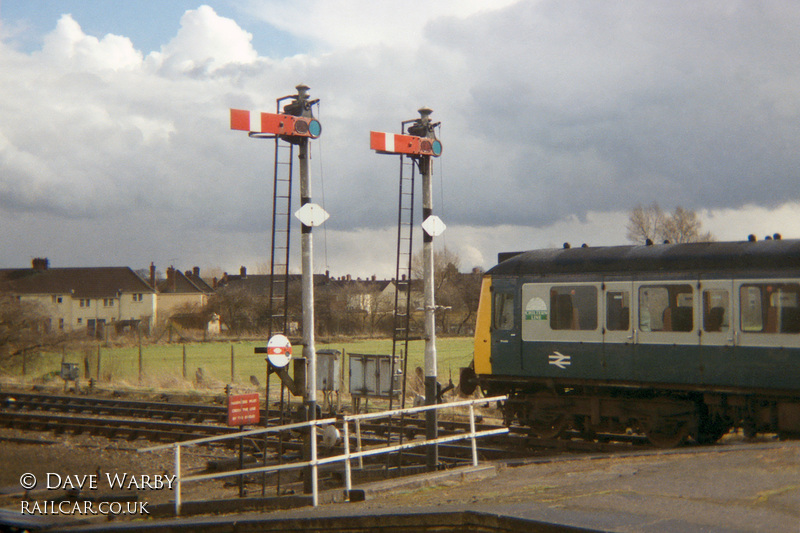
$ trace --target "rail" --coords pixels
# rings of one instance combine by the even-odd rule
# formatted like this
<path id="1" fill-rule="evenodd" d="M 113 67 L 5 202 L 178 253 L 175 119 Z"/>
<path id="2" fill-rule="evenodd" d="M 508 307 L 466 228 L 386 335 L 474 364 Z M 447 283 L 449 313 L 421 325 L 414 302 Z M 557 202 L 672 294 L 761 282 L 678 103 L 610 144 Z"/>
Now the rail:
<path id="1" fill-rule="evenodd" d="M 473 467 L 478 465 L 478 459 L 476 439 L 480 437 L 508 433 L 508 428 L 499 428 L 479 431 L 475 430 L 474 405 L 505 400 L 507 396 L 493 397 L 371 413 L 348 415 L 342 417 L 313 420 L 285 425 L 250 430 L 218 436 L 201 438 L 138 449 L 139 453 L 174 448 L 175 502 L 175 516 L 180 515 L 181 503 L 181 487 L 183 483 L 226 477 L 275 472 L 283 470 L 311 467 L 312 504 L 316 507 L 319 503 L 318 492 L 318 466 L 343 461 L 345 465 L 345 484 L 348 495 L 352 489 L 351 461 L 356 458 L 363 467 L 363 457 L 388 453 L 423 446 L 452 442 L 465 439 L 471 439 Z M 186 476 L 181 475 L 181 447 L 209 443 L 234 438 L 240 438 L 268 433 L 336 424 L 340 421 L 343 426 L 344 454 L 322 458 L 317 458 L 317 438 L 310 438 L 310 460 L 301 462 Z M 445 436 L 434 439 L 416 440 L 404 443 L 363 450 L 361 444 L 360 421 L 367 419 L 387 418 L 398 415 L 465 406 L 469 406 L 470 432 Z M 357 444 L 357 452 L 350 451 L 350 433 L 349 426 L 352 421 L 355 425 Z"/>

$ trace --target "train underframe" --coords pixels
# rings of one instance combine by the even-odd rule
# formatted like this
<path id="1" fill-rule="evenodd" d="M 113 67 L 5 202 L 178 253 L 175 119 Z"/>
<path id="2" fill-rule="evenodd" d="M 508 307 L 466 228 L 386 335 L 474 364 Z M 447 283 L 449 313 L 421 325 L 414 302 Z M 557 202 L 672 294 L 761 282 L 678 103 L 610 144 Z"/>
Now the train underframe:
<path id="1" fill-rule="evenodd" d="M 713 443 L 734 428 L 741 429 L 748 438 L 760 433 L 776 433 L 782 438 L 800 437 L 800 397 L 765 391 L 688 390 L 677 388 L 656 388 L 639 385 L 616 385 L 508 379 L 482 375 L 479 380 L 485 395 L 509 394 L 502 407 L 506 424 L 517 423 L 529 427 L 532 434 L 545 439 L 557 438 L 569 434 L 592 440 L 599 434 L 621 434 L 642 433 L 657 447 L 675 447 L 688 438 L 702 444 Z"/>

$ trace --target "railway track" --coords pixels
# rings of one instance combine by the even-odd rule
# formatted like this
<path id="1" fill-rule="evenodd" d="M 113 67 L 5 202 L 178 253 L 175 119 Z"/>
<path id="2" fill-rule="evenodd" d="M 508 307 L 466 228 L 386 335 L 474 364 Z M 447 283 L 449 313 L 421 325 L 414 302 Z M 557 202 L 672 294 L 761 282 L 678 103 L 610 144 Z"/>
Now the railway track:
<path id="1" fill-rule="evenodd" d="M 0 391 L 0 426 L 42 431 L 81 433 L 133 440 L 140 438 L 156 441 L 178 441 L 237 432 L 239 428 L 226 426 L 228 409 L 224 406 L 205 403 L 162 401 L 53 394 L 42 392 L 16 392 Z M 563 452 L 606 452 L 629 451 L 632 445 L 646 444 L 643 438 L 599 435 L 597 440 L 585 441 L 570 438 L 546 440 L 531 437 L 526 428 L 512 427 L 508 435 L 480 439 L 478 452 L 482 460 L 511 459 Z M 392 419 L 391 426 L 385 422 L 361 424 L 363 445 L 412 440 L 425 433 L 425 418 L 404 417 L 401 427 L 399 418 Z M 455 463 L 471 457 L 471 445 L 467 442 L 440 445 L 440 455 L 445 461 Z M 285 451 L 299 451 L 302 445 L 300 434 L 281 437 L 271 436 L 266 441 L 268 448 Z M 439 436 L 468 432 L 469 422 L 443 417 L 439 419 Z M 264 438 L 248 439 L 247 445 L 253 452 L 263 453 Z M 276 410 L 269 410 L 270 425 L 279 425 L 280 413 Z M 498 428 L 497 424 L 477 423 L 476 430 Z M 262 409 L 261 420 L 267 417 L 267 411 Z M 226 441 L 230 447 L 234 445 L 233 441 Z M 405 453 L 411 458 L 415 454 Z"/>
<path id="2" fill-rule="evenodd" d="M 175 442 L 202 437 L 237 433 L 239 428 L 225 425 L 227 409 L 219 405 L 15 392 L 1 392 L 0 397 L 0 427 L 81 435 L 101 435 L 109 438 L 130 440 L 143 439 L 159 442 Z M 568 434 L 564 439 L 544 440 L 531 437 L 527 428 L 512 427 L 509 434 L 497 437 L 486 437 L 478 441 L 478 454 L 481 461 L 492 460 L 502 461 L 512 467 L 538 462 L 546 463 L 572 459 L 580 455 L 606 456 L 616 454 L 631 456 L 673 452 L 652 448 L 644 437 L 599 435 L 592 441 L 585 441 Z M 422 447 L 395 454 L 365 458 L 362 468 L 355 468 L 352 472 L 354 484 L 425 472 L 426 450 Z M 281 437 L 271 434 L 268 439 L 258 436 L 244 440 L 246 467 L 298 461 L 302 454 L 304 434 L 286 431 Z M 407 416 L 401 429 L 398 419 L 394 419 L 390 437 L 387 424 L 361 423 L 363 446 L 397 444 L 402 436 L 404 442 L 424 435 L 424 420 Z M 299 469 L 279 474 L 244 476 L 244 482 L 253 492 L 260 485 L 262 494 L 301 493 L 304 489 L 303 474 Z M 236 454 L 240 439 L 227 439 L 198 454 L 207 461 L 200 471 L 225 471 L 239 469 Z M 461 443 L 439 444 L 438 453 L 441 469 L 471 463 L 471 443 L 467 439 Z M 320 487 L 332 489 L 344 486 L 342 466 L 328 465 L 320 468 Z M 456 419 L 440 420 L 439 436 L 466 431 L 469 424 Z M 696 446 L 673 451 L 680 453 L 712 453 L 731 449 L 730 444 L 713 446 Z M 340 443 L 333 447 L 320 449 L 321 457 L 344 453 Z M 236 485 L 235 481 L 225 480 L 222 486 L 225 491 Z M 278 425 L 278 412 L 270 412 L 271 424 Z M 476 429 L 490 429 L 498 426 L 482 422 Z M 355 445 L 355 435 L 351 434 L 351 451 Z"/>

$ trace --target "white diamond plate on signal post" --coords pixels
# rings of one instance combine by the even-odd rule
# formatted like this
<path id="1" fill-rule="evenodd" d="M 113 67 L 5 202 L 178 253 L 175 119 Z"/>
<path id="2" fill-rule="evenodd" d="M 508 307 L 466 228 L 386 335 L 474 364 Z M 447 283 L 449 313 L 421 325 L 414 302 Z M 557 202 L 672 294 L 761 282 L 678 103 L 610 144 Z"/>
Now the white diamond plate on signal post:
<path id="1" fill-rule="evenodd" d="M 440 235 L 445 231 L 446 227 L 445 223 L 441 219 L 434 215 L 430 215 L 422 224 L 422 228 L 432 237 L 436 237 Z"/>
<path id="2" fill-rule="evenodd" d="M 329 218 L 329 215 L 320 205 L 312 203 L 307 203 L 300 208 L 295 214 L 295 215 L 304 225 L 312 227 L 320 226 L 322 224 Z"/>

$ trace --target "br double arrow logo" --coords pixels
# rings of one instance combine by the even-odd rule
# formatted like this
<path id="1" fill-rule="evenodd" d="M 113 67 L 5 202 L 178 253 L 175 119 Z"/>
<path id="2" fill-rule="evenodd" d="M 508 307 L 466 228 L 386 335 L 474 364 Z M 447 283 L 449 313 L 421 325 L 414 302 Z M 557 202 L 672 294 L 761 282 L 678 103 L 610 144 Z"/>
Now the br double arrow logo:
<path id="1" fill-rule="evenodd" d="M 557 351 L 550 355 L 549 356 L 549 364 L 556 366 L 562 369 L 566 369 L 566 367 L 571 365 L 571 356 L 562 354 Z"/>

